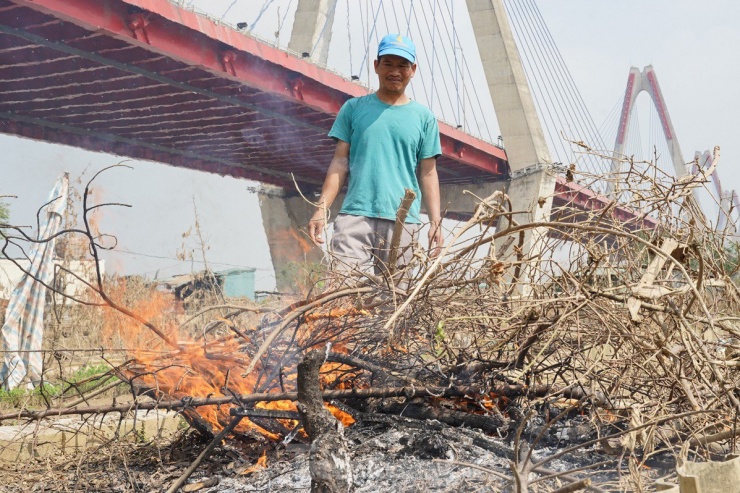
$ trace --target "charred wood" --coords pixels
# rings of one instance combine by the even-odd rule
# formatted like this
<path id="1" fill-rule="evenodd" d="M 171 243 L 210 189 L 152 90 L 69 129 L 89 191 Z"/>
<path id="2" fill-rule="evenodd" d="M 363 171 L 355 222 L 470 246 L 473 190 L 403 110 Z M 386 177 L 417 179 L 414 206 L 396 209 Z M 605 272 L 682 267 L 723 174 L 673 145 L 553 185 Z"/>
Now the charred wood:
<path id="1" fill-rule="evenodd" d="M 175 493 L 187 480 L 197 468 L 222 441 L 225 437 L 231 433 L 242 420 L 242 416 L 235 416 L 208 445 L 186 470 L 171 486 L 167 491 L 167 493 Z"/>
<path id="2" fill-rule="evenodd" d="M 353 490 L 352 467 L 348 448 L 344 438 L 343 427 L 325 408 L 319 382 L 319 371 L 325 360 L 325 354 L 315 350 L 308 353 L 298 367 L 298 407 L 307 433 L 311 441 L 310 455 L 311 489 L 312 493 L 344 493 Z"/>
<path id="3" fill-rule="evenodd" d="M 384 400 L 378 406 L 375 411 L 388 414 L 402 415 L 411 418 L 425 420 L 436 420 L 452 426 L 465 426 L 480 429 L 489 433 L 495 433 L 510 426 L 508 420 L 500 415 L 482 415 L 439 407 L 432 406 L 426 402 L 418 400 L 411 402 L 403 400 Z"/>
<path id="4" fill-rule="evenodd" d="M 0 422 L 10 420 L 37 420 L 56 416 L 119 413 L 129 413 L 141 410 L 174 410 L 230 404 L 241 405 L 258 402 L 270 402 L 284 400 L 298 401 L 298 392 L 281 392 L 277 393 L 259 393 L 230 396 L 198 398 L 187 397 L 177 400 L 137 401 L 125 404 L 66 408 L 68 407 L 53 408 L 37 411 L 26 409 L 19 412 L 0 414 Z M 478 386 L 424 387 L 405 386 L 401 387 L 338 390 L 322 391 L 323 400 L 342 399 L 359 399 L 397 397 L 463 397 L 484 394 L 484 389 Z M 538 385 L 530 387 L 523 384 L 509 384 L 498 382 L 488 391 L 509 398 L 524 396 L 542 397 L 549 395 L 560 395 L 574 399 L 590 398 L 596 403 L 601 403 L 604 397 L 600 392 L 592 393 L 576 388 L 561 390 L 548 385 Z"/>

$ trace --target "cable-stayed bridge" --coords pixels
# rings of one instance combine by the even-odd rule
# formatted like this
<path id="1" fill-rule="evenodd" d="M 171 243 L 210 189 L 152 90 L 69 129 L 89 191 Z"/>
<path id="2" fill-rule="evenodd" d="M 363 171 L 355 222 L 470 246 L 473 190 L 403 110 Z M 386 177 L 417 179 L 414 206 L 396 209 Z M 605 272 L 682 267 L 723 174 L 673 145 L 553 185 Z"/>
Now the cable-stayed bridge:
<path id="1" fill-rule="evenodd" d="M 525 209 L 542 195 L 551 200 L 541 212 L 547 217 L 553 204 L 571 202 L 587 210 L 600 209 L 611 203 L 598 183 L 588 188 L 552 173 L 552 163 L 567 163 L 574 158 L 567 139 L 583 141 L 600 150 L 606 148 L 532 0 L 509 0 L 506 13 L 501 0 L 467 1 L 468 12 L 453 10 L 454 2 L 366 2 L 360 9 L 360 40 L 353 61 L 351 9 L 346 8 L 347 42 L 330 33 L 340 4 L 335 0 L 298 0 L 288 51 L 237 28 L 165 0 L 0 0 L 0 132 L 255 180 L 292 191 L 296 182 L 305 192 L 319 187 L 333 150 L 333 142 L 325 136 L 340 105 L 350 97 L 366 94 L 369 88 L 359 83 L 369 82 L 375 38 L 390 31 L 411 33 L 420 47 L 420 72 L 411 89 L 414 96 L 434 109 L 442 119 L 440 125 L 443 154 L 438 165 L 448 211 L 463 215 L 470 212 L 474 200 L 461 196 L 461 189 L 473 189 L 483 195 L 506 182 L 531 183 L 515 194 Z M 307 251 L 299 245 L 296 251 L 276 252 L 285 245 L 280 235 L 295 235 L 294 227 L 302 222 L 301 199 L 279 193 L 262 201 L 273 257 L 302 258 Z M 344 76 L 324 68 L 331 48 L 342 50 L 346 42 L 350 67 Z M 477 41 L 477 53 L 465 47 L 455 21 L 468 15 Z M 487 97 L 486 81 L 498 118 L 501 137 L 493 138 L 488 121 L 494 118 L 480 102 Z M 469 68 L 471 57 L 482 59 L 486 80 L 476 79 Z M 581 164 L 594 174 L 605 171 L 608 164 L 591 157 Z M 626 220 L 636 216 L 629 208 L 615 207 L 615 213 Z"/>

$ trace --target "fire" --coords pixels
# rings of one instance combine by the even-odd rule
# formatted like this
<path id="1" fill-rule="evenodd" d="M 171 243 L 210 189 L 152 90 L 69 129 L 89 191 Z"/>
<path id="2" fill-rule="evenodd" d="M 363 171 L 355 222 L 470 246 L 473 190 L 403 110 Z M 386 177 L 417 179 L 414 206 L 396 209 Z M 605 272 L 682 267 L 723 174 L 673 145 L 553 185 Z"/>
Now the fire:
<path id="1" fill-rule="evenodd" d="M 182 315 L 182 311 L 170 294 L 157 291 L 141 282 L 124 278 L 118 278 L 105 287 L 110 298 L 117 303 L 124 304 L 128 309 L 142 318 L 151 322 L 161 329 L 169 337 L 173 337 L 177 330 L 177 318 Z M 139 352 L 143 351 L 152 352 L 167 350 L 166 344 L 156 335 L 150 331 L 141 328 L 141 324 L 111 308 L 104 308 L 103 313 L 104 326 L 103 331 L 104 339 L 109 345 L 132 349 Z"/>
<path id="2" fill-rule="evenodd" d="M 240 474 L 245 475 L 251 474 L 256 472 L 267 467 L 267 458 L 266 451 L 263 451 L 262 456 L 258 459 L 256 463 L 242 471 Z"/>
<path id="3" fill-rule="evenodd" d="M 343 426 L 348 427 L 354 424 L 356 420 L 352 416 L 336 407 L 331 405 L 325 405 L 335 418 L 343 424 Z"/>
<path id="4" fill-rule="evenodd" d="M 450 408 L 466 412 L 472 414 L 481 414 L 486 415 L 492 412 L 501 412 L 510 401 L 507 397 L 499 395 L 494 392 L 470 397 L 448 398 L 436 398 L 430 399 L 434 404 L 443 407 Z"/>
<path id="5" fill-rule="evenodd" d="M 242 329 L 236 333 L 207 341 L 181 333 L 179 323 L 186 316 L 171 295 L 149 289 L 130 305 L 131 311 L 153 324 L 178 345 L 178 349 L 171 348 L 139 322 L 111 310 L 105 316 L 105 332 L 111 341 L 117 341 L 127 349 L 134 361 L 122 369 L 122 373 L 136 385 L 158 399 L 175 400 L 250 394 L 256 392 L 288 392 L 296 390 L 295 367 L 298 361 L 283 361 L 278 355 L 261 359 L 250 374 L 243 376 L 250 363 L 249 348 L 259 345 L 259 332 L 254 328 Z M 364 310 L 341 308 L 307 315 L 295 338 L 300 347 L 310 346 L 315 324 L 321 321 L 368 314 Z M 216 434 L 232 419 L 230 405 L 206 406 L 185 410 L 184 414 L 192 421 L 206 425 Z M 286 430 L 293 430 L 299 423 L 294 420 L 275 420 L 280 425 L 268 430 L 245 417 L 235 429 L 236 433 L 278 441 Z M 351 381 L 358 371 L 343 364 L 328 362 L 322 368 L 321 378 L 323 386 L 340 389 L 350 388 L 354 385 Z M 257 403 L 254 407 L 269 410 L 298 411 L 295 402 L 283 400 Z M 326 405 L 327 409 L 345 426 L 353 425 L 355 419 L 335 406 Z M 266 368 L 262 366 L 280 364 L 281 386 L 263 388 L 269 374 L 274 374 L 278 367 Z M 121 299 L 128 286 L 122 281 L 110 291 L 112 300 Z M 348 350 L 340 341 L 331 350 L 343 352 Z M 243 339 L 244 334 L 255 337 L 255 341 Z M 232 323 L 227 320 L 221 320 L 227 327 Z"/>
<path id="6" fill-rule="evenodd" d="M 282 401 L 261 402 L 256 404 L 254 408 L 273 410 L 280 410 L 297 412 L 298 410 L 296 405 L 293 401 L 281 400 Z M 350 426 L 355 423 L 354 417 L 334 406 L 326 403 L 325 406 L 334 417 L 346 427 Z M 294 420 L 277 420 L 284 424 L 287 428 L 291 429 L 298 425 L 298 421 Z"/>

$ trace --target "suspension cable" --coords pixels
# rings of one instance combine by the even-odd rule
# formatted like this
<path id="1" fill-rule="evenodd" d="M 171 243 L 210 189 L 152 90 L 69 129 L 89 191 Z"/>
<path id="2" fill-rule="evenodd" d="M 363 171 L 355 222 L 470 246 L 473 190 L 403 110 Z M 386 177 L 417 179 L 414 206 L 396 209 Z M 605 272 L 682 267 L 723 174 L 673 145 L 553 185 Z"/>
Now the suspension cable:
<path id="1" fill-rule="evenodd" d="M 254 29 L 264 13 L 274 1 L 275 0 L 266 0 L 263 5 L 256 18 L 252 24 L 248 29 L 250 31 L 254 30 Z M 236 0 L 231 4 L 236 3 Z M 229 10 L 231 7 L 230 5 Z"/>
<path id="2" fill-rule="evenodd" d="M 370 41 L 372 37 L 376 30 L 377 19 L 380 12 L 380 7 L 382 6 L 383 0 L 380 0 L 378 8 L 375 12 L 373 19 L 372 28 L 368 34 L 365 53 L 362 60 L 360 67 L 360 71 L 361 73 L 365 65 L 366 60 L 369 63 L 369 51 Z M 369 10 L 368 13 L 368 18 L 369 16 Z M 369 64 L 367 68 L 369 69 Z M 372 0 L 371 1 L 372 6 Z"/>
<path id="3" fill-rule="evenodd" d="M 553 144 L 559 144 L 565 154 L 566 159 L 570 159 L 570 150 L 565 142 L 566 132 L 572 130 L 571 121 L 575 120 L 566 99 L 561 92 L 556 80 L 551 71 L 551 60 L 548 54 L 544 49 L 536 33 L 536 27 L 519 2 L 516 3 L 518 21 L 523 25 L 526 23 L 527 28 L 522 28 L 523 34 L 533 46 L 522 44 L 527 47 L 528 53 L 533 53 L 537 60 L 528 60 L 529 66 L 537 67 L 537 77 L 532 77 L 540 88 L 541 95 L 546 92 L 550 105 L 543 101 L 548 110 L 552 124 L 555 125 L 555 121 L 550 112 L 554 110 L 557 120 L 556 136 L 560 131 L 562 133 Z M 566 137 L 572 139 L 572 134 Z M 562 157 L 558 159 L 563 161 Z"/>
<path id="4" fill-rule="evenodd" d="M 432 31 L 432 52 L 431 75 L 432 92 L 431 96 L 430 107 L 433 111 L 434 103 L 435 72 L 436 48 L 435 40 L 436 38 L 436 21 L 437 5 L 437 1 L 435 0 L 433 8 L 432 23 L 433 28 Z"/>
<path id="5" fill-rule="evenodd" d="M 224 13 L 220 18 L 219 21 L 222 21 L 224 18 L 235 4 L 237 3 L 237 0 L 233 0 L 231 4 L 229 5 Z M 192 1 L 191 2 L 192 4 Z"/>
<path id="6" fill-rule="evenodd" d="M 293 0 L 290 0 L 280 21 L 278 25 L 277 35 L 278 39 L 281 31 L 291 7 Z"/>
<path id="7" fill-rule="evenodd" d="M 454 12 L 455 14 L 454 3 L 451 3 L 451 9 L 452 37 L 454 62 L 455 80 L 455 87 L 457 108 L 456 125 L 461 126 L 461 120 L 460 101 L 459 74 L 458 59 L 457 52 L 458 48 L 456 44 L 457 36 Z"/>
<path id="8" fill-rule="evenodd" d="M 565 117 L 574 134 L 568 136 L 569 140 L 582 140 L 588 144 L 598 143 L 600 139 L 599 135 L 594 136 L 593 131 L 584 123 L 588 118 L 581 109 L 571 88 L 565 82 L 569 73 L 564 63 L 560 63 L 557 48 L 548 36 L 548 30 L 544 20 L 536 16 L 536 6 L 530 6 L 526 0 L 524 9 L 528 9 L 526 16 L 534 28 L 534 34 L 539 42 L 539 49 L 544 51 L 551 68 L 552 83 L 558 91 L 560 102 L 564 105 L 566 112 Z M 603 166 L 599 164 L 599 159 L 589 153 L 585 164 L 594 174 L 599 174 Z"/>
<path id="9" fill-rule="evenodd" d="M 414 0 L 411 0 L 410 4 L 410 8 L 409 12 L 410 12 L 409 16 L 407 18 L 407 32 L 406 36 L 410 38 L 410 28 L 411 26 L 410 21 L 411 17 L 410 14 L 413 13 L 414 5 Z M 404 14 L 405 12 L 405 7 L 404 9 Z"/>
<path id="10" fill-rule="evenodd" d="M 524 0 L 526 6 L 535 20 L 540 27 L 539 34 L 543 40 L 543 44 L 550 53 L 555 62 L 555 66 L 559 73 L 557 78 L 564 86 L 565 92 L 570 96 L 570 100 L 574 103 L 575 109 L 578 116 L 576 120 L 581 130 L 579 130 L 585 134 L 582 138 L 588 137 L 588 141 L 591 145 L 600 147 L 606 149 L 607 147 L 579 91 L 556 43 L 534 0 Z M 602 167 L 611 167 L 606 163 L 602 163 Z M 603 168 L 602 172 L 607 171 Z"/>
<path id="11" fill-rule="evenodd" d="M 370 13 L 372 9 L 370 3 L 366 3 L 365 14 L 362 20 L 363 30 L 363 55 L 367 57 L 369 53 L 370 25 Z M 366 76 L 366 86 L 370 87 L 369 65 Z M 362 78 L 363 74 L 363 67 L 361 64 L 359 71 L 359 74 Z M 360 0 L 360 6 L 363 4 Z"/>
<path id="12" fill-rule="evenodd" d="M 448 85 L 448 80 L 440 70 L 440 75 L 442 79 L 447 105 L 452 112 L 454 117 L 455 110 L 452 101 L 452 95 L 454 88 L 450 88 Z M 450 60 L 450 57 L 447 51 L 447 44 L 440 39 L 442 49 L 442 53 L 445 62 L 444 65 L 447 69 L 450 75 L 450 79 L 454 79 L 454 67 Z M 451 40 L 450 31 L 444 16 L 442 16 L 442 23 L 449 42 Z M 439 7 L 441 12 L 441 6 L 439 6 L 439 0 L 435 0 L 435 8 Z M 438 51 L 435 58 L 439 61 L 440 59 Z M 443 115 L 445 115 L 444 105 L 441 109 Z M 433 34 L 436 34 L 437 26 L 435 25 Z M 440 105 L 442 105 L 444 101 L 440 100 Z M 433 74 L 437 72 L 434 70 Z"/>
<path id="13" fill-rule="evenodd" d="M 451 75 L 453 75 L 452 68 L 446 46 L 446 44 L 442 43 L 442 53 L 445 58 L 446 64 Z M 434 100 L 434 95 L 441 101 L 439 90 L 436 84 L 432 84 L 430 108 L 432 107 Z M 434 60 L 439 61 L 439 55 L 433 43 L 432 62 L 432 77 L 434 77 Z M 433 28 L 436 32 L 436 24 L 431 26 L 427 22 L 427 32 L 430 38 L 434 38 Z M 442 81 L 445 92 L 449 99 L 451 92 L 447 84 L 447 79 L 442 76 Z M 443 120 L 449 120 L 446 115 L 445 106 L 441 105 L 439 109 Z M 449 33 L 447 25 L 443 22 L 446 32 Z M 435 0 L 435 10 L 438 4 L 438 0 Z M 417 18 L 417 25 L 419 25 Z"/>
<path id="14" fill-rule="evenodd" d="M 429 95 L 433 92 L 435 92 L 439 98 L 438 89 L 432 84 L 429 93 L 425 89 L 425 94 L 427 98 L 427 104 L 429 101 Z M 417 26 L 423 25 L 418 20 L 417 12 L 415 10 L 414 14 L 414 18 Z M 427 31 L 431 38 L 431 29 L 428 23 L 425 23 L 427 27 Z M 442 118 L 445 119 L 444 109 L 442 107 Z M 422 6 L 422 14 L 425 19 L 423 8 L 423 3 Z M 423 53 L 426 54 L 426 52 Z M 421 31 L 420 34 L 421 36 Z M 430 108 L 431 110 L 431 105 Z"/>
<path id="15" fill-rule="evenodd" d="M 545 102 L 549 99 L 553 108 L 552 97 L 549 93 L 545 96 L 545 91 L 547 91 L 547 84 L 540 84 L 545 78 L 540 67 L 541 63 L 537 63 L 533 60 L 534 56 L 530 56 L 530 46 L 525 41 L 528 36 L 528 32 L 520 25 L 520 19 L 513 10 L 515 7 L 515 2 L 510 2 L 508 11 L 517 35 L 519 41 L 518 45 L 525 56 L 522 57 L 522 61 L 525 68 L 525 74 L 530 86 L 534 89 L 533 94 L 539 93 L 540 97 L 534 99 L 540 114 L 543 118 L 548 118 L 553 126 L 562 128 L 563 125 L 558 116 L 558 123 L 555 123 L 555 116 L 553 116 L 551 109 Z M 559 145 L 565 150 L 561 139 L 557 139 L 553 138 L 551 125 L 545 124 L 544 128 L 547 132 L 553 146 Z M 558 160 L 562 162 L 563 160 L 557 147 L 552 147 Z"/>
<path id="16" fill-rule="evenodd" d="M 623 98 L 619 98 L 616 102 L 606 116 L 598 128 L 599 134 L 610 141 L 616 141 L 616 134 L 613 130 L 615 126 L 618 126 L 618 115 L 621 115 L 620 110 L 623 104 Z M 614 150 L 608 147 L 604 144 L 604 149 Z"/>
<path id="17" fill-rule="evenodd" d="M 483 106 L 477 90 L 477 84 L 472 84 L 473 94 L 482 118 L 484 115 Z M 471 83 L 475 80 L 472 76 L 469 66 L 463 52 L 463 63 L 468 79 Z M 484 126 L 488 135 L 489 142 L 493 142 L 493 139 L 487 119 L 483 118 Z M 473 115 L 476 126 L 479 130 L 479 136 L 482 136 L 481 126 L 478 121 L 475 111 L 473 111 Z M 467 93 L 468 101 L 470 104 L 471 109 L 475 109 L 475 106 L 470 98 L 469 90 Z M 448 15 L 452 15 L 448 7 L 448 9 Z M 458 45 L 460 42 L 459 36 L 457 37 Z"/>
<path id="18" fill-rule="evenodd" d="M 349 68 L 350 68 L 349 72 L 350 76 L 354 75 L 353 67 L 352 48 L 352 36 L 350 22 L 350 13 L 349 4 L 346 4 L 347 8 L 346 25 L 348 42 L 349 56 Z"/>
<path id="19" fill-rule="evenodd" d="M 442 46 L 442 51 L 445 58 L 445 65 L 447 68 L 452 79 L 457 83 L 457 77 L 455 71 L 455 63 L 451 63 L 449 55 L 447 52 L 447 45 L 443 41 Z M 455 103 L 453 105 L 451 95 L 454 90 L 456 97 L 459 101 L 459 88 L 455 86 L 451 89 L 447 86 L 447 80 L 444 76 L 442 79 L 444 84 L 448 99 L 448 103 L 454 117 L 456 113 Z M 455 46 L 455 39 L 443 17 L 443 21 L 442 24 L 448 41 L 451 46 Z M 448 3 L 444 3 L 448 14 L 447 19 L 452 17 Z M 478 128 L 478 134 L 481 136 L 482 132 L 476 116 L 476 125 Z M 456 55 L 455 51 L 453 47 L 453 59 Z M 453 33 L 455 28 L 453 23 Z"/>

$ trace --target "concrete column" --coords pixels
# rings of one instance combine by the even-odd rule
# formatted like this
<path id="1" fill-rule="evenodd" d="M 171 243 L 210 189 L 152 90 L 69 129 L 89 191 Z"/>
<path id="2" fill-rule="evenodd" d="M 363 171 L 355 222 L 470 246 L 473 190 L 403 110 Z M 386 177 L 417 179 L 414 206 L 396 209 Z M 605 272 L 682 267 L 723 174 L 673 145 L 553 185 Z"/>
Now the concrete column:
<path id="1" fill-rule="evenodd" d="M 676 177 L 682 177 L 688 173 L 686 165 L 669 112 L 652 65 L 647 65 L 643 71 L 643 83 L 645 90 L 649 93 L 658 112 L 673 164 L 675 169 Z M 697 202 L 699 197 L 694 193 Z"/>
<path id="2" fill-rule="evenodd" d="M 642 73 L 635 67 L 631 67 L 628 77 L 620 118 L 617 134 L 615 140 L 613 156 L 614 160 L 611 166 L 611 175 L 616 176 L 623 172 L 622 168 L 627 135 L 629 135 L 632 111 L 634 107 L 634 103 L 637 97 L 642 90 Z M 617 180 L 607 182 L 607 196 L 611 196 L 615 193 L 619 193 L 623 188 L 622 184 Z"/>
<path id="3" fill-rule="evenodd" d="M 501 191 L 505 192 L 507 187 L 507 182 L 499 181 L 501 182 L 490 182 L 475 184 L 440 184 L 440 201 L 442 210 L 448 214 L 465 216 L 472 215 L 479 201 L 476 197 L 485 199 L 496 191 Z M 425 209 L 422 201 L 422 212 L 426 213 Z"/>
<path id="4" fill-rule="evenodd" d="M 466 0 L 468 9 L 491 96 L 512 172 L 518 171 L 532 165 L 551 162 L 550 155 L 526 78 L 517 47 L 514 40 L 502 0 Z"/>
<path id="5" fill-rule="evenodd" d="M 736 232 L 734 224 L 731 217 L 731 213 L 733 206 L 734 190 L 729 190 L 727 191 L 723 191 L 720 197 L 719 212 L 717 231 L 721 233 L 725 233 L 729 236 L 735 236 Z"/>
<path id="6" fill-rule="evenodd" d="M 320 65 L 326 65 L 328 55 L 337 0 L 299 0 L 295 16 L 291 37 L 288 48 L 293 51 L 300 54 L 308 53 L 311 60 Z"/>
<path id="7" fill-rule="evenodd" d="M 513 217 L 516 222 L 522 224 L 549 220 L 556 180 L 551 170 L 552 162 L 540 122 L 502 0 L 466 0 L 468 9 L 494 107 L 506 150 L 511 172 L 511 179 L 507 192 L 514 211 L 521 211 Z M 523 252 L 525 256 L 534 257 L 541 255 L 548 230 L 541 228 L 527 231 L 524 239 Z M 496 255 L 502 255 L 501 260 L 511 259 L 513 248 L 501 248 L 511 244 L 510 238 L 501 238 L 494 246 Z M 524 272 L 522 276 L 520 294 L 527 295 L 531 273 Z M 501 220 L 499 227 L 508 227 L 508 221 Z"/>
<path id="8" fill-rule="evenodd" d="M 315 210 L 314 206 L 308 203 L 299 195 L 290 194 L 281 188 L 263 184 L 259 193 L 260 207 L 265 231 L 276 276 L 277 290 L 281 292 L 291 292 L 295 289 L 294 277 L 300 267 L 309 264 L 321 262 L 324 255 L 323 250 L 312 243 L 307 234 L 307 224 Z M 334 217 L 343 197 L 338 197 L 331 211 L 331 217 Z"/>

